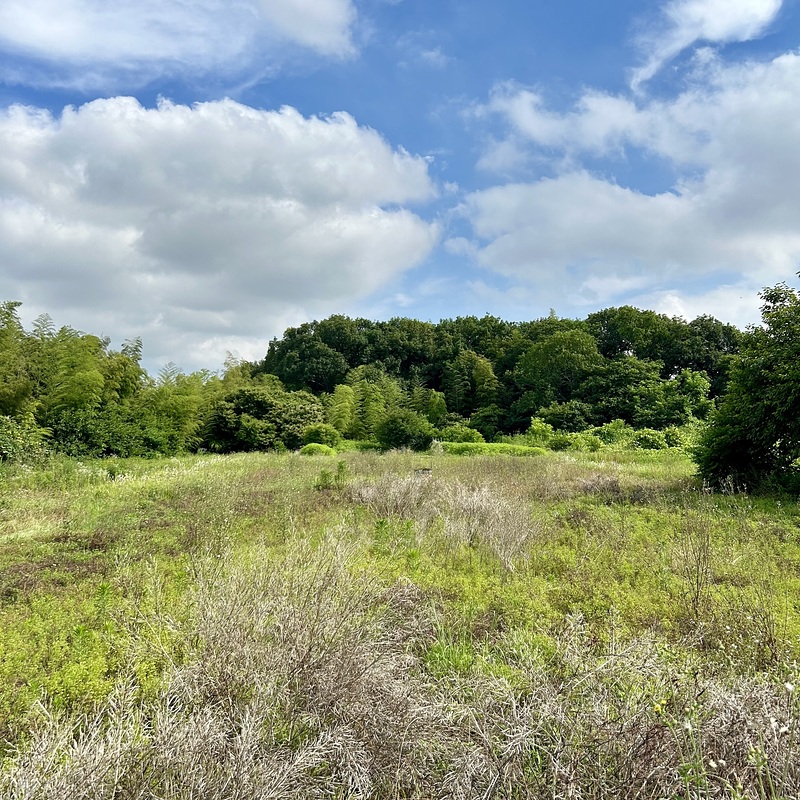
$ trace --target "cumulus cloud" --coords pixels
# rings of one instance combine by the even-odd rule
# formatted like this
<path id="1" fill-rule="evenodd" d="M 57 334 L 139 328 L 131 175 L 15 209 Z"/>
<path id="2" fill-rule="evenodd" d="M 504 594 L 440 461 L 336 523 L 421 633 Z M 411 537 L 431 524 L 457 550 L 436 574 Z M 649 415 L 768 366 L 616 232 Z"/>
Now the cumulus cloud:
<path id="1" fill-rule="evenodd" d="M 663 23 L 641 37 L 641 47 L 650 54 L 644 65 L 634 71 L 631 83 L 636 88 L 651 78 L 668 62 L 680 53 L 698 42 L 723 43 L 746 41 L 761 36 L 776 17 L 782 6 L 784 0 L 672 0 L 663 7 Z"/>
<path id="2" fill-rule="evenodd" d="M 38 310 L 61 310 L 69 323 L 131 335 L 143 334 L 150 352 L 192 365 L 207 351 L 279 334 L 285 322 L 328 313 L 369 295 L 424 259 L 436 242 L 437 229 L 404 207 L 431 199 L 436 194 L 424 159 L 390 147 L 375 131 L 361 127 L 345 112 L 326 118 L 306 118 L 291 108 L 262 112 L 229 100 L 187 107 L 162 101 L 157 108 L 143 108 L 135 99 L 117 97 L 67 109 L 57 118 L 40 109 L 14 106 L 0 114 L 0 249 L 5 253 L 0 296 L 22 300 Z"/>
<path id="3" fill-rule="evenodd" d="M 716 59 L 708 62 L 702 81 L 668 100 L 645 100 L 588 92 L 570 110 L 550 111 L 535 91 L 521 87 L 499 87 L 485 108 L 506 119 L 514 147 L 535 159 L 550 151 L 553 174 L 528 183 L 512 182 L 470 195 L 462 208 L 476 233 L 477 262 L 516 280 L 526 279 L 554 295 L 565 286 L 588 302 L 613 298 L 613 287 L 627 299 L 645 277 L 650 290 L 637 295 L 676 308 L 677 297 L 690 297 L 691 290 L 678 294 L 674 287 L 704 277 L 737 276 L 731 290 L 752 298 L 763 285 L 791 279 L 800 267 L 800 197 L 795 189 L 800 182 L 800 118 L 800 54 L 790 53 L 765 63 L 725 64 Z M 663 191 L 649 194 L 615 182 L 612 169 L 633 153 L 669 166 L 674 182 Z M 608 165 L 605 172 L 590 171 L 580 165 L 588 158 Z M 726 305 L 702 290 L 701 296 L 724 309 Z M 684 299 L 684 308 L 698 308 L 699 303 Z M 753 302 L 735 305 L 753 310 Z"/>
<path id="4" fill-rule="evenodd" d="M 217 0 L 195 0 L 191 4 L 180 0 L 123 0 L 110 4 L 104 0 L 5 0 L 0 6 L 0 49 L 17 57 L 5 65 L 2 76 L 8 82 L 73 85 L 85 90 L 125 82 L 144 82 L 158 75 L 187 72 L 206 74 L 219 70 L 232 73 L 279 58 L 280 48 L 288 45 L 300 46 L 329 57 L 345 57 L 353 54 L 352 28 L 356 15 L 352 0 L 242 0 L 236 3 L 222 3 Z M 33 61 L 25 65 L 18 57 L 27 56 Z"/>

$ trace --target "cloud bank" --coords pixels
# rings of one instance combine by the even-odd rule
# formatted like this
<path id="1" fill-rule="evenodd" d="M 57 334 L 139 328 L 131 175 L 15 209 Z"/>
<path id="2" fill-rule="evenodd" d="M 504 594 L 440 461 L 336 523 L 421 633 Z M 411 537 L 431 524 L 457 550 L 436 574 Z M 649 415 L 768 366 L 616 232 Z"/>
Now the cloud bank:
<path id="1" fill-rule="evenodd" d="M 784 0 L 671 0 L 662 9 L 662 21 L 656 28 L 640 37 L 640 47 L 649 54 L 645 64 L 633 72 L 631 83 L 634 90 L 653 77 L 664 65 L 686 49 L 699 42 L 718 44 L 747 41 L 761 36 L 780 12 Z"/>
<path id="2" fill-rule="evenodd" d="M 438 229 L 405 207 L 430 200 L 436 192 L 423 159 L 393 148 L 374 131 L 360 126 L 345 112 L 326 118 L 306 118 L 290 107 L 262 112 L 229 100 L 187 107 L 164 101 L 156 108 L 145 108 L 132 98 L 116 97 L 65 110 L 59 118 L 37 108 L 14 106 L 0 114 L 0 249 L 4 254 L 0 294 L 41 308 L 62 308 L 66 322 L 78 319 L 93 332 L 110 331 L 122 336 L 143 335 L 152 358 L 179 361 L 188 367 L 224 358 L 225 349 L 238 350 L 247 357 L 261 357 L 267 338 L 312 315 L 329 314 L 381 288 L 426 257 L 436 242 Z"/>
<path id="3" fill-rule="evenodd" d="M 181 0 L 121 0 L 110 5 L 106 0 L 5 0 L 0 6 L 0 51 L 13 56 L 3 62 L 1 77 L 8 83 L 73 86 L 85 90 L 124 84 L 137 85 L 167 74 L 193 75 L 220 72 L 236 74 L 246 69 L 258 71 L 280 58 L 281 49 L 288 45 L 304 48 L 327 57 L 342 58 L 353 54 L 352 28 L 357 15 L 351 0 L 243 0 L 228 4 L 215 0 L 195 0 L 189 4 Z"/>
<path id="4" fill-rule="evenodd" d="M 646 279 L 651 291 L 639 295 L 642 303 L 654 303 L 674 313 L 682 306 L 676 285 L 728 282 L 728 292 L 708 291 L 709 310 L 731 319 L 731 296 L 749 294 L 757 305 L 756 292 L 766 284 L 791 279 L 800 266 L 800 196 L 795 189 L 800 182 L 800 117 L 800 54 L 790 53 L 765 63 L 726 64 L 711 58 L 689 88 L 667 100 L 636 99 L 594 91 L 586 92 L 570 110 L 553 112 L 535 90 L 509 85 L 498 87 L 483 111 L 500 117 L 508 127 L 508 137 L 483 158 L 489 166 L 511 150 L 535 166 L 545 164 L 551 173 L 533 181 L 508 183 L 469 195 L 462 209 L 475 230 L 478 263 L 514 279 L 535 282 L 545 290 L 568 286 L 575 302 L 613 302 L 613 287 Z M 614 169 L 633 157 L 664 165 L 673 182 L 661 192 L 647 193 L 615 181 Z M 682 305 L 689 310 L 701 305 L 688 297 Z"/>

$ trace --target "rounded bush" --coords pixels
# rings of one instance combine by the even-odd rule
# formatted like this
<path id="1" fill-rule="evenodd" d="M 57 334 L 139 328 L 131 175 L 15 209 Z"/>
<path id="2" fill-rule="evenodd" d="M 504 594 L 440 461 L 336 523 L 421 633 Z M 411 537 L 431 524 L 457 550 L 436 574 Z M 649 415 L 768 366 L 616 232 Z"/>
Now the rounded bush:
<path id="1" fill-rule="evenodd" d="M 333 426 L 326 423 L 315 423 L 304 428 L 302 432 L 302 440 L 305 445 L 316 443 L 326 445 L 332 448 L 337 448 L 342 441 L 342 434 Z"/>
<path id="2" fill-rule="evenodd" d="M 451 442 L 482 443 L 486 440 L 479 431 L 464 425 L 459 424 L 446 427 L 441 430 L 440 436 L 441 440 Z"/>
<path id="3" fill-rule="evenodd" d="M 666 438 L 663 432 L 654 429 L 644 428 L 636 432 L 633 439 L 633 445 L 641 449 L 656 450 L 666 449 L 668 446 Z"/>
<path id="4" fill-rule="evenodd" d="M 603 448 L 604 444 L 601 438 L 590 432 L 572 433 L 572 440 L 570 445 L 570 449 L 579 451 L 594 452 L 598 451 Z"/>
<path id="5" fill-rule="evenodd" d="M 385 449 L 393 449 L 407 447 L 416 451 L 428 450 L 433 440 L 435 430 L 429 421 L 418 413 L 405 409 L 399 409 L 388 413 L 376 427 L 376 437 L 381 446 Z"/>
<path id="6" fill-rule="evenodd" d="M 333 448 L 327 445 L 319 443 L 310 443 L 305 445 L 300 449 L 299 454 L 306 456 L 325 456 L 336 455 L 337 451 Z"/>

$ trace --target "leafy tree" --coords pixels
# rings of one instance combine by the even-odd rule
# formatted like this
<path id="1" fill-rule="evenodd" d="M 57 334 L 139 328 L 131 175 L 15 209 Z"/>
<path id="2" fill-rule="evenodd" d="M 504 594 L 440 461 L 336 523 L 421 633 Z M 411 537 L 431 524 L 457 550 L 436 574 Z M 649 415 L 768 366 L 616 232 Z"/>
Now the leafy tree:
<path id="1" fill-rule="evenodd" d="M 376 428 L 376 438 L 383 449 L 390 449 L 406 447 L 418 451 L 423 451 L 428 449 L 432 443 L 435 431 L 433 427 L 427 419 L 421 415 L 408 409 L 398 409 L 388 412 Z"/>
<path id="2" fill-rule="evenodd" d="M 593 408 L 585 403 L 575 400 L 571 400 L 566 403 L 553 403 L 540 409 L 537 416 L 556 430 L 570 432 L 580 432 L 590 427 L 590 420 L 593 415 Z"/>
<path id="3" fill-rule="evenodd" d="M 497 395 L 500 385 L 489 360 L 471 350 L 462 350 L 453 362 L 449 363 L 445 369 L 442 383 L 447 407 L 460 414 L 467 416 L 481 406 L 493 403 Z"/>
<path id="4" fill-rule="evenodd" d="M 448 411 L 444 394 L 435 390 L 429 390 L 427 406 L 424 411 L 425 415 L 434 426 L 440 425 L 447 415 Z"/>
<path id="5" fill-rule="evenodd" d="M 354 421 L 348 435 L 358 439 L 374 439 L 377 426 L 388 411 L 400 408 L 406 398 L 397 380 L 389 376 L 380 368 L 373 365 L 363 365 L 348 373 L 347 380 L 353 390 L 355 401 Z"/>
<path id="6" fill-rule="evenodd" d="M 0 379 L 0 415 L 13 416 L 21 413 L 26 410 L 33 391 L 33 383 L 31 379 L 29 362 L 26 353 L 26 335 L 19 319 L 17 310 L 21 304 L 17 302 L 2 302 L 0 306 Z"/>
<path id="7" fill-rule="evenodd" d="M 273 339 L 270 343 L 267 355 L 259 371 L 275 375 L 291 390 L 309 390 L 313 392 L 332 392 L 337 384 L 342 383 L 350 367 L 343 355 L 322 341 L 315 331 L 316 322 L 288 329 L 281 340 Z"/>
<path id="8" fill-rule="evenodd" d="M 733 362 L 728 390 L 697 448 L 696 459 L 702 476 L 715 486 L 730 480 L 739 485 L 757 486 L 772 482 L 779 484 L 799 484 L 798 463 L 800 456 L 800 297 L 797 291 L 783 284 L 762 291 L 762 325 L 752 329 L 744 340 L 740 355 Z"/>
<path id="9" fill-rule="evenodd" d="M 496 404 L 492 404 L 478 409 L 470 416 L 468 425 L 480 433 L 485 441 L 493 441 L 498 432 L 505 429 L 506 425 L 506 417 L 508 416 L 500 406 Z"/>
<path id="10" fill-rule="evenodd" d="M 171 455 L 187 449 L 193 449 L 199 442 L 198 435 L 200 427 L 201 411 L 205 398 L 207 375 L 201 372 L 184 375 L 171 363 L 161 370 L 155 383 L 143 390 L 139 404 L 150 420 L 151 438 L 161 440 L 160 452 Z"/>
<path id="11" fill-rule="evenodd" d="M 518 385 L 532 393 L 532 402 L 537 408 L 555 402 L 566 402 L 572 399 L 579 385 L 601 366 L 602 360 L 593 337 L 580 330 L 559 331 L 533 345 L 520 360 L 516 369 L 516 380 Z"/>
<path id="12" fill-rule="evenodd" d="M 356 415 L 357 407 L 355 391 L 350 385 L 340 384 L 335 387 L 333 394 L 327 396 L 325 406 L 327 421 L 343 435 L 350 435 L 354 428 L 356 421 Z"/>
<path id="13" fill-rule="evenodd" d="M 704 374 L 685 370 L 673 379 L 661 378 L 662 366 L 660 362 L 647 361 L 631 356 L 622 356 L 606 361 L 598 371 L 583 383 L 578 394 L 582 401 L 591 405 L 594 411 L 594 423 L 601 424 L 618 418 L 637 427 L 663 427 L 687 422 L 692 416 L 705 417 L 710 407 L 707 398 L 709 382 Z"/>
<path id="14" fill-rule="evenodd" d="M 301 447 L 303 431 L 309 426 L 323 421 L 323 410 L 321 402 L 311 394 L 303 391 L 289 392 L 276 391 L 270 387 L 250 385 L 235 390 L 216 403 L 206 424 L 203 439 L 207 447 L 216 452 L 227 452 L 271 449 L 284 447 L 294 449 Z"/>

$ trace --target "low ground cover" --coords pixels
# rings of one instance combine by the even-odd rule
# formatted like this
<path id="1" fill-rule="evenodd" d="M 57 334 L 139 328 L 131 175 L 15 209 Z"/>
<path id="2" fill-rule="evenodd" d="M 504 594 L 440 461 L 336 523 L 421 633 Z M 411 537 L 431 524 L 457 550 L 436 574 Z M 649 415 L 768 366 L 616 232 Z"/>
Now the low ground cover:
<path id="1" fill-rule="evenodd" d="M 681 451 L 536 452 L 524 456 L 347 452 L 310 458 L 291 453 L 185 457 L 158 461 L 55 461 L 41 469 L 7 468 L 0 476 L 0 793 L 12 798 L 481 797 L 791 797 L 800 794 L 797 684 L 800 647 L 800 516 L 795 501 L 705 492 Z"/>

